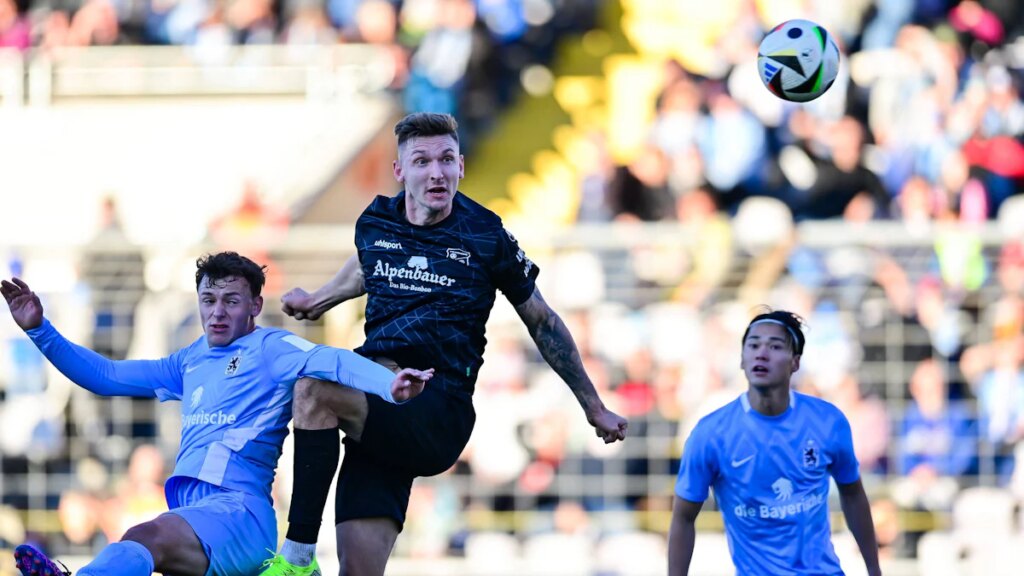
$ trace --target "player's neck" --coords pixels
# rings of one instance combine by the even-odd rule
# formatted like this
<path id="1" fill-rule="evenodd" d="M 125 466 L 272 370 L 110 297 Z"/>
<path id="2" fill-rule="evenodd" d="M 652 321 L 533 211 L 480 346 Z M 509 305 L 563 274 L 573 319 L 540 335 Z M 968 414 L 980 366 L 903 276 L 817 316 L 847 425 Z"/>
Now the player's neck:
<path id="1" fill-rule="evenodd" d="M 777 416 L 782 414 L 788 409 L 790 402 L 790 390 L 788 385 L 777 385 L 773 386 L 750 386 L 747 393 L 749 403 L 752 409 L 765 416 Z"/>
<path id="2" fill-rule="evenodd" d="M 411 205 L 407 203 L 405 213 L 407 221 L 418 226 L 428 226 L 436 224 L 449 216 L 453 210 L 451 204 L 444 210 L 437 211 L 429 209 L 423 206 Z"/>

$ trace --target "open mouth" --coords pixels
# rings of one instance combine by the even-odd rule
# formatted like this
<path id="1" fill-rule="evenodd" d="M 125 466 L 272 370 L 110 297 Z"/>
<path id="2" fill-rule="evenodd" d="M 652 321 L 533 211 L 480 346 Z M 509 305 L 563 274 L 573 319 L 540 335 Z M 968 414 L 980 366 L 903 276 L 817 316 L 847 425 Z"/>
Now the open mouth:
<path id="1" fill-rule="evenodd" d="M 435 186 L 427 189 L 428 194 L 438 196 L 443 196 L 447 195 L 448 191 L 447 187 L 439 186 Z"/>
<path id="2" fill-rule="evenodd" d="M 767 374 L 769 371 L 767 367 L 758 365 L 759 366 L 754 366 L 751 370 L 752 373 L 762 375 Z"/>

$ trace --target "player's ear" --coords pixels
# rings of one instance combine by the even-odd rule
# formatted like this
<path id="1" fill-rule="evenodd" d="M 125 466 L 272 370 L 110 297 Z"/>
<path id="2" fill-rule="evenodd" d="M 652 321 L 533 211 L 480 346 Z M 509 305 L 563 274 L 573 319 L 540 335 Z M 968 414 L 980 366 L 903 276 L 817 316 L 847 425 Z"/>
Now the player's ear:
<path id="1" fill-rule="evenodd" d="M 262 295 L 257 296 L 253 299 L 251 311 L 251 317 L 254 318 L 258 316 L 261 313 L 264 302 Z"/>
<path id="2" fill-rule="evenodd" d="M 401 165 L 397 159 L 393 163 L 393 173 L 395 180 L 401 183 L 404 183 L 404 176 Z"/>
<path id="3" fill-rule="evenodd" d="M 794 373 L 798 371 L 800 367 L 800 363 L 801 355 L 794 355 L 791 366 L 791 372 Z"/>

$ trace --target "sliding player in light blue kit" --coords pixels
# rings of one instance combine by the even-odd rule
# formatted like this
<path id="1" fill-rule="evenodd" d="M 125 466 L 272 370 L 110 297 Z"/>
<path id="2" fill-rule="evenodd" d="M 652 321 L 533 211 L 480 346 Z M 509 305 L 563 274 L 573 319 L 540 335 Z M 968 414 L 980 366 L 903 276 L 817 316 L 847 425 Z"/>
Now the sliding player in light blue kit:
<path id="1" fill-rule="evenodd" d="M 669 575 L 687 575 L 695 541 L 694 523 L 711 486 L 724 520 L 729 547 L 738 574 L 746 576 L 771 575 L 803 575 L 830 576 L 843 574 L 831 542 L 828 505 L 830 477 L 837 483 L 842 510 L 871 576 L 880 575 L 876 540 L 869 506 L 854 453 L 850 426 L 844 415 L 831 403 L 790 390 L 790 377 L 798 370 L 805 342 L 801 319 L 790 311 L 767 311 L 753 318 L 742 338 L 741 366 L 749 383 L 748 391 L 729 404 L 701 419 L 686 442 L 675 490 L 676 495 L 669 538 Z"/>
<path id="2" fill-rule="evenodd" d="M 164 486 L 170 512 L 128 529 L 121 542 L 109 544 L 79 575 L 149 576 L 154 572 L 184 576 L 258 574 L 266 551 L 277 547 L 277 526 L 270 489 L 291 416 L 293 383 L 307 375 L 332 381 L 399 403 L 418 395 L 434 372 L 408 369 L 395 373 L 350 351 L 314 344 L 284 330 L 259 327 L 254 323 L 263 306 L 264 268 L 237 253 L 226 252 L 199 258 L 195 277 L 204 335 L 189 346 L 162 359 L 113 361 L 64 339 L 44 317 L 40 300 L 20 278 L 0 281 L 0 288 L 14 319 L 55 367 L 73 382 L 99 395 L 143 397 L 182 401 L 182 440 L 173 473 Z M 23 576 L 53 576 L 68 573 L 31 545 L 18 546 L 14 556 Z"/>

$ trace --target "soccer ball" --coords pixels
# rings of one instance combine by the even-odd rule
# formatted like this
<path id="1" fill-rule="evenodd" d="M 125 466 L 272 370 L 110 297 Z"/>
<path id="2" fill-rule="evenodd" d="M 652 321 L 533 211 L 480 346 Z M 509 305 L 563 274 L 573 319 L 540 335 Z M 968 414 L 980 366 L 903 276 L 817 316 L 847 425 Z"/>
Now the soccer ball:
<path id="1" fill-rule="evenodd" d="M 838 47 L 824 28 L 813 22 L 794 18 L 777 25 L 761 41 L 758 52 L 758 69 L 761 80 L 773 94 L 788 101 L 805 102 L 815 99 L 827 91 L 836 78 L 840 58 Z"/>

